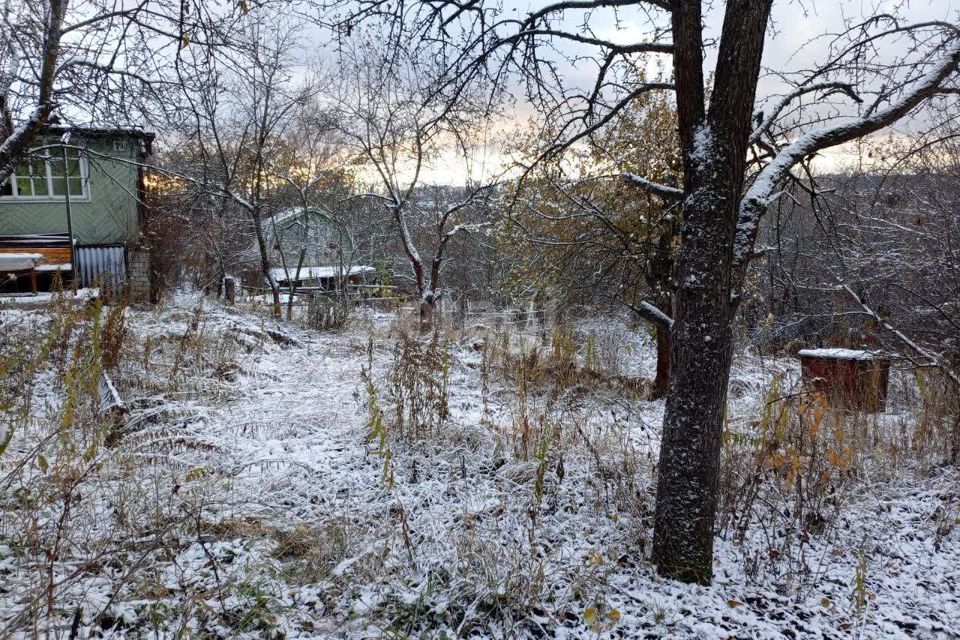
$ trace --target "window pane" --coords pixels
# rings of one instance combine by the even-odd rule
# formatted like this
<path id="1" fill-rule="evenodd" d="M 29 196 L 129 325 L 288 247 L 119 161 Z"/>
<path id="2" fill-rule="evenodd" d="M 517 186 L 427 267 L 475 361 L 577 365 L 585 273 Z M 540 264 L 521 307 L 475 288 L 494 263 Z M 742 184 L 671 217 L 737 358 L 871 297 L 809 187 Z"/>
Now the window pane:
<path id="1" fill-rule="evenodd" d="M 19 197 L 29 197 L 33 195 L 32 190 L 32 180 L 28 177 L 22 177 L 18 176 L 16 182 L 17 190 Z"/>
<path id="2" fill-rule="evenodd" d="M 32 178 L 32 191 L 34 196 L 43 197 L 49 195 L 46 180 L 46 164 L 43 159 L 35 158 L 31 158 L 29 162 L 29 171 Z"/>
<path id="3" fill-rule="evenodd" d="M 62 177 L 64 174 L 64 169 L 63 160 L 58 157 L 54 157 L 49 163 L 51 170 L 51 174 L 54 178 L 58 177 Z"/>
<path id="4" fill-rule="evenodd" d="M 62 150 L 55 152 L 49 162 L 52 179 L 52 192 L 55 197 L 64 197 L 68 184 L 70 196 L 84 196 L 81 161 L 79 157 L 79 150 L 73 149 L 67 149 L 67 159 L 65 168 Z M 71 177 L 65 182 L 64 177 L 65 173 Z"/>
<path id="5" fill-rule="evenodd" d="M 86 191 L 85 171 L 79 150 L 68 149 L 66 166 L 64 163 L 62 150 L 53 150 L 47 158 L 31 158 L 21 163 L 10 180 L 0 185 L 0 197 L 13 195 L 13 187 L 16 187 L 17 197 L 26 198 L 45 198 L 50 197 L 63 198 L 69 188 L 69 195 L 76 197 L 85 197 Z"/>
<path id="6" fill-rule="evenodd" d="M 26 161 L 17 166 L 14 172 L 14 177 L 17 189 L 17 195 L 20 197 L 28 197 L 32 196 L 32 183 L 30 179 L 31 171 L 30 161 Z"/>
<path id="7" fill-rule="evenodd" d="M 52 175 L 62 177 L 64 174 L 64 164 L 62 156 L 58 155 L 50 161 Z M 72 158 L 68 158 L 67 165 L 70 176 L 80 176 L 81 173 L 80 160 L 74 157 Z"/>

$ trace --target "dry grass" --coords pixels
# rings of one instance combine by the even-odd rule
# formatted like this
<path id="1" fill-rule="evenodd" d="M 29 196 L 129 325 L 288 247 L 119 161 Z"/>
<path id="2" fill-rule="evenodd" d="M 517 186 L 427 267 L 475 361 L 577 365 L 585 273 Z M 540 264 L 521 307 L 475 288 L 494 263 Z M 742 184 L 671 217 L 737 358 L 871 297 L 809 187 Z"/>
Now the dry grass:
<path id="1" fill-rule="evenodd" d="M 232 394 L 230 380 L 236 367 L 233 357 L 243 346 L 230 331 L 207 331 L 205 313 L 199 308 L 186 314 L 169 313 L 157 331 L 142 339 L 128 331 L 127 310 L 120 298 L 107 308 L 98 303 L 79 308 L 57 299 L 45 312 L 7 316 L 0 339 L 0 534 L 0 555 L 13 557 L 9 579 L 16 595 L 0 618 L 0 638 L 20 629 L 32 629 L 40 637 L 70 637 L 79 627 L 106 630 L 127 625 L 113 607 L 122 600 L 151 600 L 145 619 L 179 637 L 192 636 L 200 619 L 241 630 L 273 628 L 275 607 L 257 594 L 256 581 L 268 577 L 269 572 L 239 577 L 228 571 L 230 539 L 263 540 L 274 547 L 292 576 L 299 572 L 327 572 L 336 560 L 334 535 L 260 528 L 254 523 L 207 522 L 208 503 L 225 489 L 225 480 L 215 468 L 195 462 L 218 448 L 182 426 L 194 418 L 197 404 L 225 402 Z M 108 372 L 138 417 L 117 426 L 116 416 L 101 414 L 97 390 L 101 372 Z M 213 570 L 214 595 L 187 569 L 169 563 L 188 550 L 198 543 Z M 170 580 L 179 581 L 175 606 L 170 606 Z M 212 596 L 223 605 L 210 613 L 207 603 Z"/>
<path id="2" fill-rule="evenodd" d="M 643 403 L 647 383 L 627 375 L 614 359 L 627 348 L 625 336 L 578 335 L 567 324 L 550 331 L 546 340 L 509 329 L 479 331 L 460 347 L 441 332 L 424 339 L 397 332 L 390 351 L 350 343 L 350 355 L 364 361 L 367 451 L 380 457 L 369 477 L 377 505 L 350 503 L 345 515 L 326 502 L 304 522 L 273 506 L 256 515 L 232 515 L 230 470 L 209 461 L 230 458 L 222 442 L 208 442 L 199 427 L 204 407 L 223 406 L 235 397 L 240 356 L 293 338 L 217 309 L 171 310 L 138 335 L 122 307 L 78 309 L 53 307 L 42 323 L 13 327 L 0 336 L 0 413 L 11 437 L 0 463 L 0 546 L 15 555 L 17 589 L 24 594 L 0 630 L 35 628 L 68 637 L 75 616 L 92 628 L 120 630 L 126 623 L 111 604 L 121 599 L 148 603 L 136 614 L 157 633 L 190 638 L 215 630 L 225 636 L 273 637 L 282 621 L 296 617 L 302 629 L 330 635 L 331 627 L 312 626 L 316 620 L 358 620 L 396 638 L 443 626 L 459 636 L 492 632 L 491 622 L 517 636 L 536 636 L 560 619 L 601 634 L 618 626 L 611 575 L 643 564 L 650 527 L 655 456 L 637 441 L 636 421 L 609 408 Z M 956 396 L 927 371 L 919 378 L 898 377 L 897 415 L 880 417 L 834 410 L 823 399 L 775 379 L 751 417 L 726 425 L 720 534 L 736 542 L 748 579 L 795 594 L 808 593 L 824 560 L 811 554 L 837 536 L 844 511 L 870 483 L 936 468 L 956 456 Z M 90 391 L 98 367 L 106 367 L 136 411 L 111 447 L 105 442 L 112 425 L 97 417 Z M 853 575 L 852 606 L 869 607 L 868 549 L 848 548 L 862 558 L 863 574 Z M 356 601 L 369 584 L 385 595 L 362 611 L 338 611 L 347 602 Z M 936 534 L 945 540 L 955 531 L 958 512 L 937 515 Z M 476 368 L 466 384 L 454 385 L 451 378 L 464 375 L 463 358 Z M 470 421 L 459 411 L 472 402 Z M 438 499 L 451 508 L 431 511 Z M 475 493 L 496 498 L 474 502 Z"/>
<path id="3" fill-rule="evenodd" d="M 742 424 L 728 424 L 724 434 L 719 529 L 722 536 L 732 539 L 742 550 L 745 575 L 751 580 L 784 586 L 789 594 L 802 595 L 814 586 L 827 558 L 810 556 L 837 539 L 847 508 L 879 484 L 924 475 L 953 460 L 957 401 L 946 386 L 928 372 L 907 372 L 898 379 L 899 390 L 893 395 L 900 408 L 892 414 L 870 414 L 832 405 L 827 397 L 800 386 L 785 388 L 783 376 L 773 378 L 756 419 Z"/>

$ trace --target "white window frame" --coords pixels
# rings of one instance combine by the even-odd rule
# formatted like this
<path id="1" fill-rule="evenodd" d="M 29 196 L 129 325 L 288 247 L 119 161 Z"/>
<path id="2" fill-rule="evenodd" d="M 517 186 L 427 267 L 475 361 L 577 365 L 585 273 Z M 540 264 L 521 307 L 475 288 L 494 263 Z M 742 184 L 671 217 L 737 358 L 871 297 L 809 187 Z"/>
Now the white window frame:
<path id="1" fill-rule="evenodd" d="M 37 202 L 65 202 L 66 195 L 53 195 L 53 177 L 51 165 L 51 161 L 62 160 L 62 151 L 53 145 L 49 149 L 45 149 L 47 158 L 43 159 L 45 174 L 44 179 L 47 189 L 47 195 L 20 195 L 17 181 L 17 177 L 26 177 L 13 172 L 8 179 L 10 183 L 12 193 L 8 195 L 0 195 L 0 201 Z M 82 194 L 71 194 L 70 199 L 74 202 L 87 202 L 91 200 L 88 159 L 81 150 L 76 157 L 79 163 Z M 69 189 L 69 179 L 65 174 L 62 179 L 67 181 L 66 188 Z M 31 176 L 31 189 L 33 187 L 35 177 Z"/>

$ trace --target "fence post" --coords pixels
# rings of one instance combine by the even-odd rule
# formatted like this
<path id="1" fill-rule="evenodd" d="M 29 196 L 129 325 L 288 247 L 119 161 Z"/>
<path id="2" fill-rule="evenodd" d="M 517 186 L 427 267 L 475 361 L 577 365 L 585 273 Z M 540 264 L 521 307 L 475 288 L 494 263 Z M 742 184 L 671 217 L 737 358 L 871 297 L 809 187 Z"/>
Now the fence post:
<path id="1" fill-rule="evenodd" d="M 457 318 L 456 322 L 458 327 L 461 331 L 466 327 L 468 314 L 468 298 L 463 294 L 457 301 Z"/>
<path id="2" fill-rule="evenodd" d="M 224 277 L 224 296 L 228 304 L 234 305 L 236 301 L 236 282 L 234 278 L 230 277 Z"/>

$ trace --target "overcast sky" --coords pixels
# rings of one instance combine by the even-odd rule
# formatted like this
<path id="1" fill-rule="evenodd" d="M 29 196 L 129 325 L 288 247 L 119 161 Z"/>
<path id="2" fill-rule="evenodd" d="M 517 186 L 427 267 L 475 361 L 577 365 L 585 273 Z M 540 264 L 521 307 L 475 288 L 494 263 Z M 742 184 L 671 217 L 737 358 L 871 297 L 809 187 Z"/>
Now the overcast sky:
<path id="1" fill-rule="evenodd" d="M 825 59 L 830 36 L 842 30 L 846 22 L 859 22 L 869 17 L 886 13 L 899 15 L 906 23 L 933 20 L 960 21 L 960 0 L 776 0 L 763 58 L 765 73 L 758 89 L 758 100 L 781 91 L 784 85 L 775 77 L 776 73 L 808 69 Z M 650 23 L 646 15 L 634 7 L 619 10 L 605 9 L 589 13 L 589 27 L 600 37 L 619 42 L 638 42 L 648 33 Z M 595 78 L 596 64 L 584 61 L 574 64 L 559 59 L 561 71 L 569 84 L 591 86 Z M 454 169 L 455 157 L 450 155 L 435 163 L 427 172 L 427 180 L 456 182 L 462 180 L 466 171 L 461 165 Z M 706 5 L 707 39 L 718 38 L 725 4 L 720 0 Z M 504 0 L 504 12 L 520 16 L 535 8 L 544 6 L 548 1 Z M 582 12 L 567 12 L 563 27 L 574 30 L 583 23 L 586 14 Z M 533 113 L 520 99 L 512 112 L 512 120 L 522 122 Z M 501 162 L 501 155 L 488 149 L 485 163 L 479 162 L 489 173 Z M 848 158 L 850 151 L 834 151 L 824 161 L 828 167 L 834 167 Z M 703 67 L 708 75 L 715 66 L 716 47 L 710 47 Z M 568 54 L 587 53 L 587 49 L 566 46 L 561 50 Z M 669 72 L 670 58 L 663 57 L 660 64 Z"/>

